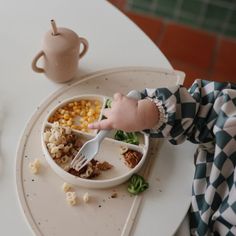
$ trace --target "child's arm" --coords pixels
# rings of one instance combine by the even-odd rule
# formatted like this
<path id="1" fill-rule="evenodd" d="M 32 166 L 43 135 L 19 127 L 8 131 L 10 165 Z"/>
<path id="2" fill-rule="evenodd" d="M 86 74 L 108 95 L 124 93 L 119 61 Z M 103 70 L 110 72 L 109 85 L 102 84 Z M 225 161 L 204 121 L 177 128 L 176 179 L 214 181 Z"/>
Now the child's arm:
<path id="1" fill-rule="evenodd" d="M 228 83 L 222 83 L 200 80 L 196 80 L 189 90 L 180 86 L 170 88 L 146 89 L 140 93 L 141 97 L 140 101 L 132 100 L 120 95 L 116 95 L 112 104 L 112 108 L 104 113 L 108 119 L 97 123 L 92 127 L 101 129 L 106 128 L 122 129 L 128 131 L 144 129 L 149 133 L 151 137 L 163 137 L 168 138 L 171 143 L 178 144 L 187 139 L 194 143 L 200 144 L 195 155 L 195 166 L 196 168 L 192 188 L 191 229 L 192 234 L 203 235 L 207 235 L 211 233 L 215 235 L 229 234 L 236 224 L 235 211 L 236 196 L 235 191 L 236 155 L 235 149 L 236 145 L 236 85 Z M 151 101 L 145 98 L 153 99 Z"/>
<path id="2" fill-rule="evenodd" d="M 145 130 L 153 137 L 164 137 L 169 139 L 171 143 L 176 144 L 180 143 L 187 139 L 195 143 L 208 142 L 212 140 L 214 136 L 212 131 L 214 124 L 218 117 L 217 113 L 221 106 L 217 106 L 216 111 L 213 108 L 222 95 L 222 90 L 230 88 L 232 84 L 226 83 L 220 83 L 201 80 L 196 80 L 189 90 L 182 86 L 176 86 L 168 88 L 146 89 L 140 93 L 142 99 L 138 101 L 136 100 L 130 99 L 120 94 L 116 94 L 112 103 L 112 108 L 106 110 L 104 114 L 107 118 L 107 119 L 91 125 L 88 127 L 99 129 L 120 129 L 128 132 L 129 131 Z"/>

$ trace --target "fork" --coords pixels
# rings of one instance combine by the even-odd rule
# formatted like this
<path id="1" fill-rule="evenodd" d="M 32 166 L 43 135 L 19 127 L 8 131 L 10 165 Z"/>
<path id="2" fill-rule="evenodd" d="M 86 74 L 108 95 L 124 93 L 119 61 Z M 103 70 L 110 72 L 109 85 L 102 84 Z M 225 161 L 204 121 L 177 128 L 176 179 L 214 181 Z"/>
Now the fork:
<path id="1" fill-rule="evenodd" d="M 98 134 L 92 139 L 86 142 L 78 152 L 72 161 L 70 165 L 70 167 L 78 171 L 80 170 L 85 166 L 95 157 L 99 150 L 100 145 L 103 140 L 107 135 L 110 131 L 111 130 L 100 130 Z M 127 97 L 135 99 L 140 99 L 141 97 L 139 93 L 137 91 L 133 90 L 127 94 Z"/>

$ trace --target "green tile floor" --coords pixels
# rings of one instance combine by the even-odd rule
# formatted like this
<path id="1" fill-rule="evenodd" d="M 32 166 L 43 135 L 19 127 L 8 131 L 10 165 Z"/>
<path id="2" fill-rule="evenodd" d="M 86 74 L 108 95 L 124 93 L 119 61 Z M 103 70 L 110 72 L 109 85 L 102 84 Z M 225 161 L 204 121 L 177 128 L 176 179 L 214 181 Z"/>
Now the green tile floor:
<path id="1" fill-rule="evenodd" d="M 190 25 L 194 27 L 209 30 L 218 33 L 216 34 L 224 35 L 236 38 L 236 0 L 128 0 L 127 4 L 127 8 L 130 10 L 140 12 L 146 14 L 156 16 L 160 16 L 172 20 Z"/>

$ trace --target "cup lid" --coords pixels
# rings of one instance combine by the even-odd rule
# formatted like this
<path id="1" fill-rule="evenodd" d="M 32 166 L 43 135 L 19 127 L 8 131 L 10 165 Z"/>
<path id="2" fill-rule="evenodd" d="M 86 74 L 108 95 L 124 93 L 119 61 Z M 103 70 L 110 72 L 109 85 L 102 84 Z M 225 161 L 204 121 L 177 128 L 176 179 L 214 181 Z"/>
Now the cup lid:
<path id="1" fill-rule="evenodd" d="M 45 35 L 43 42 L 43 45 L 44 49 L 51 51 L 64 51 L 72 49 L 78 46 L 78 40 L 79 38 L 77 34 L 73 31 L 67 28 L 60 27 L 58 28 L 57 29 L 57 34 L 54 35 L 52 30 L 48 31 Z"/>

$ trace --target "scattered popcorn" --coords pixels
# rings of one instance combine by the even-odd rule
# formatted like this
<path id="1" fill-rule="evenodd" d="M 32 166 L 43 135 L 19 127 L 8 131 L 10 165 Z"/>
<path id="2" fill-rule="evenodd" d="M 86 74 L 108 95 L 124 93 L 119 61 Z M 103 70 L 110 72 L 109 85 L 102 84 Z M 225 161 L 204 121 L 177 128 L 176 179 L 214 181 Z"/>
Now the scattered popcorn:
<path id="1" fill-rule="evenodd" d="M 83 196 L 83 201 L 86 203 L 88 203 L 90 199 L 90 197 L 87 191 Z"/>
<path id="2" fill-rule="evenodd" d="M 31 173 L 36 174 L 38 173 L 41 166 L 40 161 L 37 159 L 33 160 L 35 161 L 29 163 L 29 166 Z"/>
<path id="3" fill-rule="evenodd" d="M 66 192 L 66 199 L 67 203 L 71 205 L 72 206 L 76 205 L 78 201 L 77 202 L 77 197 L 75 192 Z"/>

